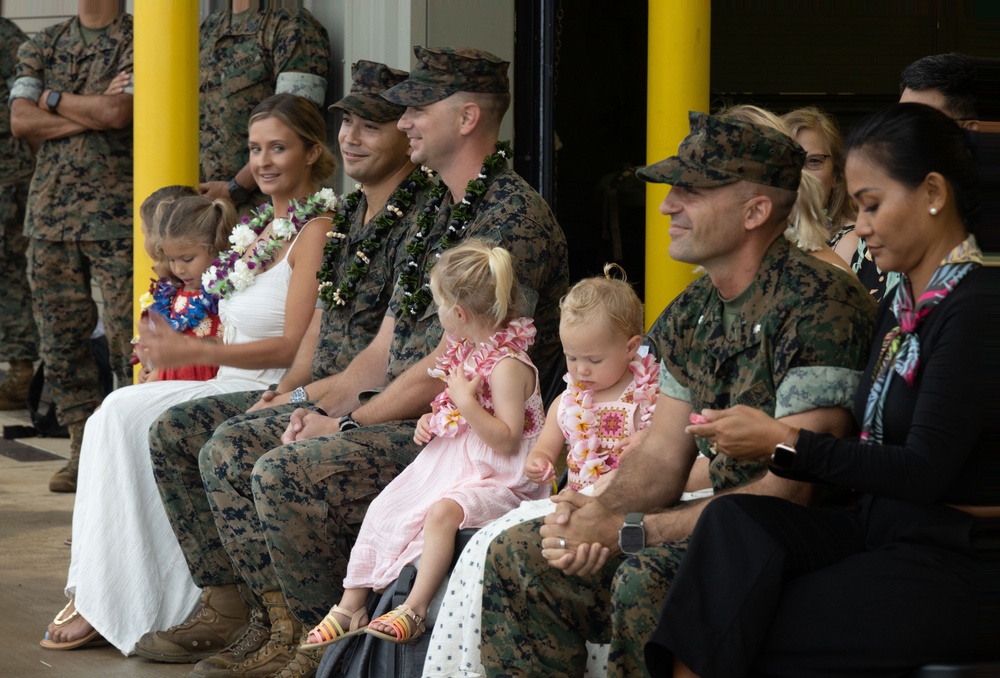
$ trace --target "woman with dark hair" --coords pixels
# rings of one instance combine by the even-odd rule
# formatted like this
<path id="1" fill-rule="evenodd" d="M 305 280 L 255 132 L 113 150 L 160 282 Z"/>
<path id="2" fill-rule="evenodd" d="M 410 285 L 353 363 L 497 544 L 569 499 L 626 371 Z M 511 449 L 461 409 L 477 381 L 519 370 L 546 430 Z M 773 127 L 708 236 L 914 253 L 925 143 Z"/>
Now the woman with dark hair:
<path id="1" fill-rule="evenodd" d="M 177 324 L 157 316 L 155 331 L 144 331 L 142 359 L 158 369 L 197 365 L 220 365 L 216 378 L 205 381 L 157 381 L 122 388 L 112 393 L 85 425 L 73 524 L 72 557 L 65 591 L 70 601 L 55 618 L 40 645 L 48 649 L 70 650 L 103 636 L 126 655 L 145 632 L 178 624 L 189 617 L 199 597 L 162 504 L 153 475 L 148 444 L 148 428 L 165 408 L 205 396 L 264 388 L 278 381 L 293 359 L 312 316 L 317 297 L 316 277 L 331 221 L 328 199 L 316 189 L 335 170 L 335 160 L 326 145 L 325 120 L 313 102 L 291 94 L 278 94 L 263 101 L 251 114 L 249 125 L 250 166 L 258 187 L 272 198 L 254 217 L 233 227 L 237 216 L 231 205 L 201 197 L 182 198 L 171 219 L 224 221 L 234 248 L 222 253 L 201 279 L 203 296 L 215 299 L 224 331 L 222 343 L 184 335 Z"/>
<path id="2" fill-rule="evenodd" d="M 946 115 L 921 104 L 899 104 L 862 122 L 848 138 L 847 184 L 859 210 L 857 227 L 881 269 L 902 272 L 901 282 L 879 312 L 877 338 L 856 399 L 855 416 L 861 427 L 860 439 L 844 439 L 792 428 L 746 406 L 702 413 L 709 423 L 688 428 L 734 458 L 770 460 L 770 472 L 798 480 L 823 481 L 855 490 L 858 500 L 856 510 L 810 508 L 769 497 L 738 495 L 718 498 L 704 510 L 664 605 L 659 625 L 645 648 L 650 673 L 679 676 L 898 676 L 928 662 L 968 660 L 975 655 L 978 583 L 983 563 L 975 548 L 977 521 L 970 506 L 987 503 L 981 483 L 987 455 L 984 428 L 994 426 L 986 411 L 984 280 L 982 256 L 971 231 L 978 201 L 978 173 L 964 134 Z"/>

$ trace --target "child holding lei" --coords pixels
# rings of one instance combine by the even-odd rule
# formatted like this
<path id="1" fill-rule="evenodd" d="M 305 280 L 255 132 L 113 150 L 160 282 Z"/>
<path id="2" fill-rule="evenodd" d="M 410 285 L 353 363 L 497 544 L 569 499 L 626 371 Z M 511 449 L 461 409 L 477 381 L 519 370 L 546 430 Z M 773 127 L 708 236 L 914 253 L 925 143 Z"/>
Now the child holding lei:
<path id="1" fill-rule="evenodd" d="M 432 412 L 419 419 L 413 440 L 428 446 L 406 470 L 390 483 L 370 506 L 351 554 L 342 599 L 309 635 L 305 647 L 319 647 L 364 632 L 395 643 L 413 643 L 423 632 L 428 605 L 451 565 L 456 533 L 461 528 L 482 526 L 520 504 L 521 500 L 545 495 L 545 491 L 523 477 L 523 460 L 540 432 L 544 415 L 536 370 L 526 353 L 536 334 L 531 319 L 515 317 L 521 298 L 509 252 L 473 239 L 444 253 L 430 273 L 430 286 L 448 342 L 446 351 L 430 374 L 447 382 L 447 388 L 432 402 Z M 397 578 L 402 568 L 420 557 L 420 567 L 411 593 L 401 606 L 368 624 L 365 602 L 370 590 L 384 587 Z"/>
<path id="2" fill-rule="evenodd" d="M 156 247 L 157 260 L 169 270 L 169 276 L 162 277 L 153 284 L 152 302 L 144 311 L 162 316 L 173 329 L 188 336 L 204 340 L 222 340 L 222 328 L 217 309 L 217 299 L 202 288 L 202 277 L 220 251 L 226 248 L 231 230 L 227 219 L 218 219 L 214 210 L 201 210 L 193 213 L 192 218 L 180 219 L 170 218 L 174 213 L 173 204 L 166 206 L 165 217 L 159 220 L 159 236 Z M 163 380 L 187 380 L 200 381 L 214 378 L 220 368 L 216 365 L 189 365 L 179 367 L 161 368 L 149 376 L 148 381 Z M 144 364 L 144 370 L 156 367 Z"/>

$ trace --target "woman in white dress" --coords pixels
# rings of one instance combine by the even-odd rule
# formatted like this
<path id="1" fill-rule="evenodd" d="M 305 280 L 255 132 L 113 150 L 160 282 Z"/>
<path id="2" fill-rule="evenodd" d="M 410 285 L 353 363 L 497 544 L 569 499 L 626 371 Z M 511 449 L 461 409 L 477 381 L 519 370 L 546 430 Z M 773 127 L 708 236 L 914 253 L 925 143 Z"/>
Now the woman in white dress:
<path id="1" fill-rule="evenodd" d="M 42 646 L 51 649 L 72 649 L 102 637 L 126 654 L 132 653 L 135 643 L 145 632 L 178 624 L 190 616 L 199 598 L 168 520 L 154 481 L 147 438 L 150 425 L 168 407 L 194 399 L 235 391 L 259 390 L 277 382 L 292 361 L 313 313 L 317 296 L 316 272 L 319 268 L 333 205 L 315 193 L 320 182 L 334 172 L 336 161 L 325 144 L 325 122 L 313 103 L 294 95 L 279 94 L 264 101 L 253 111 L 249 126 L 250 167 L 257 185 L 272 198 L 253 221 L 237 226 L 230 239 L 235 249 L 220 255 L 220 262 L 204 274 L 205 289 L 220 296 L 219 313 L 224 331 L 221 345 L 178 334 L 161 322 L 144 340 L 144 353 L 157 369 L 195 364 L 221 365 L 216 378 L 206 381 L 160 381 L 129 386 L 111 393 L 87 423 L 83 439 L 73 525 L 72 557 L 66 589 L 69 603 L 50 625 Z M 205 202 L 209 209 L 218 209 L 204 197 L 184 198 Z"/>

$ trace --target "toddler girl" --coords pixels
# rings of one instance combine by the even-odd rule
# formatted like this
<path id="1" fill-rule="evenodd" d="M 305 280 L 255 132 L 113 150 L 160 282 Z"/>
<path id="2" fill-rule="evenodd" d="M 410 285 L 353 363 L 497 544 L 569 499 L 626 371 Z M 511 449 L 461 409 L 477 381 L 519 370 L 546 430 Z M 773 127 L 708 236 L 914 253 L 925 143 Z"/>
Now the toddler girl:
<path id="1" fill-rule="evenodd" d="M 605 277 L 585 279 L 574 285 L 560 303 L 560 335 L 567 364 L 567 390 L 551 405 L 541 436 L 525 462 L 526 473 L 544 491 L 554 475 L 553 466 L 563 449 L 568 447 L 569 487 L 594 495 L 609 478 L 627 449 L 628 437 L 649 423 L 657 394 L 658 367 L 653 354 L 638 358 L 643 330 L 643 311 L 641 301 L 626 281 L 608 278 L 613 269 L 621 269 L 613 264 L 605 267 Z M 547 498 L 522 504 L 477 532 L 463 551 L 453 571 L 435 621 L 422 676 L 486 675 L 480 656 L 480 622 L 482 609 L 484 564 L 488 547 L 497 535 L 513 525 L 553 513 L 556 505 Z M 607 674 L 607 648 L 590 647 L 589 676 Z"/>
<path id="2" fill-rule="evenodd" d="M 546 494 L 523 476 L 523 461 L 541 430 L 544 414 L 536 370 L 526 353 L 536 334 L 530 318 L 515 318 L 521 295 L 508 251 L 473 240 L 445 252 L 431 271 L 430 284 L 442 327 L 448 336 L 447 349 L 430 374 L 447 381 L 447 388 L 432 402 L 432 411 L 417 422 L 414 441 L 428 444 L 414 462 L 384 489 L 370 506 L 352 552 L 341 601 L 308 636 L 307 648 L 325 645 L 364 631 L 395 643 L 414 642 L 423 632 L 427 608 L 451 564 L 456 533 L 461 528 L 482 526 L 520 504 L 522 500 Z M 364 627 L 368 592 L 385 587 L 419 556 L 420 566 L 412 591 L 403 604 Z"/>
<path id="3" fill-rule="evenodd" d="M 176 201 L 159 207 L 154 222 L 157 227 L 156 254 L 160 273 L 164 266 L 169 273 L 153 283 L 150 304 L 142 309 L 147 313 L 158 313 L 174 329 L 187 335 L 201 339 L 221 339 L 222 329 L 217 310 L 217 300 L 202 289 L 202 276 L 220 251 L 227 247 L 231 220 L 218 218 L 217 212 L 226 208 L 216 201 L 214 209 L 205 210 L 190 201 Z M 215 378 L 219 366 L 209 365 L 190 365 L 178 368 L 159 369 L 140 381 L 175 380 L 201 381 Z M 144 364 L 143 371 L 156 369 L 154 365 Z"/>
<path id="4" fill-rule="evenodd" d="M 526 460 L 525 469 L 529 478 L 536 483 L 547 483 L 554 477 L 554 465 L 563 449 L 567 447 L 568 488 L 579 491 L 616 468 L 623 450 L 617 449 L 630 435 L 649 424 L 657 391 L 658 366 L 652 354 L 637 360 L 637 352 L 642 341 L 643 323 L 642 303 L 626 281 L 608 277 L 615 264 L 605 266 L 605 277 L 586 279 L 574 285 L 560 303 L 560 336 L 568 371 L 564 378 L 568 385 L 562 396 L 551 406 L 539 441 Z"/>

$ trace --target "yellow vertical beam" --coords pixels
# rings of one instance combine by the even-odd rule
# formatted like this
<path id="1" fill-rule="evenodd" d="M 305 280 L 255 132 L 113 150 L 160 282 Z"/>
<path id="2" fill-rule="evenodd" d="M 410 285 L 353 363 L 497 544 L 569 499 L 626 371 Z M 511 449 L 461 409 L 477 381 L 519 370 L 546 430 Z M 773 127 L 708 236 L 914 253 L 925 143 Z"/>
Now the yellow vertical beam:
<path id="1" fill-rule="evenodd" d="M 134 239 L 134 318 L 139 322 L 139 297 L 148 290 L 152 263 L 145 251 L 140 225 L 139 207 L 145 198 L 160 187 L 175 184 L 198 186 L 198 16 L 199 0 L 135 0 L 134 7 Z"/>
<path id="2" fill-rule="evenodd" d="M 707 0 L 648 0 L 647 163 L 656 162 L 676 153 L 679 142 L 689 133 L 688 110 L 708 111 L 709 97 L 711 1 Z M 672 261 L 668 255 L 668 220 L 659 213 L 659 207 L 669 187 L 662 184 L 647 184 L 646 201 L 646 284 L 645 295 L 646 323 L 648 327 L 666 306 L 694 277 L 691 265 Z"/>

